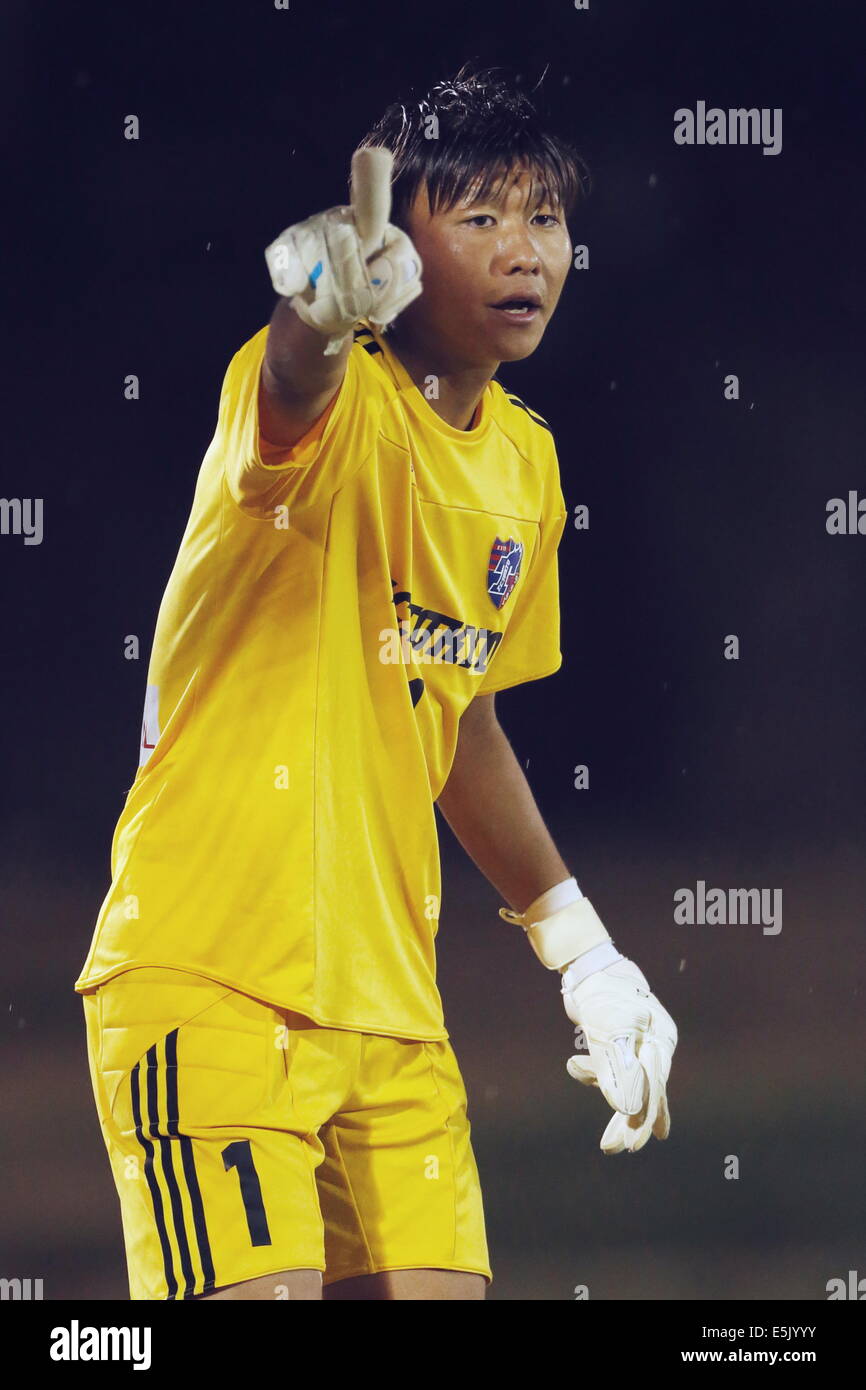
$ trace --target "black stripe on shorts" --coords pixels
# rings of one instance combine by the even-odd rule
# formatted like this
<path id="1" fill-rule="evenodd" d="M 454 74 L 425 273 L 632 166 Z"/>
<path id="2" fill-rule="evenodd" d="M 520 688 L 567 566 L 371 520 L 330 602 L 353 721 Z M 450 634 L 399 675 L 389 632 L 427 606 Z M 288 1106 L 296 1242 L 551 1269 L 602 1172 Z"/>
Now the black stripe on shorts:
<path id="1" fill-rule="evenodd" d="M 169 1196 L 169 1214 L 179 1254 L 183 1281 L 183 1299 L 215 1289 L 215 1275 L 202 1198 L 195 1165 L 192 1141 L 180 1133 L 177 1074 L 177 1028 L 147 1051 L 144 1084 L 147 1114 L 146 1133 L 142 1115 L 142 1086 L 141 1063 L 136 1063 L 131 1075 L 131 1094 L 136 1136 L 145 1154 L 145 1175 L 151 1199 L 162 1255 L 168 1300 L 176 1299 L 179 1291 L 174 1255 L 169 1237 L 167 1216 L 156 1174 L 157 1153 Z M 186 1185 L 193 1221 L 195 1242 L 204 1280 L 195 1272 L 184 1215 L 181 1194 L 181 1183 Z M 160 1045 L 165 1052 L 166 1106 L 165 1129 L 160 1128 L 159 1101 Z M 180 1157 L 179 1172 L 174 1157 Z"/>

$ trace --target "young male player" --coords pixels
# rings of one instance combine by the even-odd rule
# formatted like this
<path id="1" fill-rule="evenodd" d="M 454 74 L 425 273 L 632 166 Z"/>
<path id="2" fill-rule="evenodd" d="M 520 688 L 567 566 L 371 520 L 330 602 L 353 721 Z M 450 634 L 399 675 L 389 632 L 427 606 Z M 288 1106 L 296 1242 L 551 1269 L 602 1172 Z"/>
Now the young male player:
<path id="1" fill-rule="evenodd" d="M 289 228 L 265 253 L 279 298 L 270 321 L 232 357 L 181 548 L 160 609 L 148 675 L 140 763 L 112 844 L 112 880 L 81 977 L 92 1082 L 121 1205 L 132 1299 L 323 1297 L 389 1299 L 483 1299 L 491 1274 L 463 1085 L 436 990 L 434 944 L 441 902 L 436 803 L 547 969 L 558 971 L 567 1016 L 584 1031 L 589 1053 L 567 1063 L 573 1077 L 600 1087 L 614 1111 L 601 1147 L 615 1154 L 669 1133 L 666 1086 L 677 1030 L 636 965 L 621 956 L 553 844 L 494 710 L 495 692 L 559 669 L 557 551 L 566 516 L 551 430 L 536 412 L 492 378 L 501 363 L 524 359 L 537 348 L 567 280 L 572 248 L 566 224 L 581 186 L 574 152 L 539 129 L 529 100 L 491 73 L 459 73 L 414 107 L 392 106 L 362 144 L 393 153 L 392 215 L 369 255 L 371 189 L 352 188 L 353 201 Z"/>

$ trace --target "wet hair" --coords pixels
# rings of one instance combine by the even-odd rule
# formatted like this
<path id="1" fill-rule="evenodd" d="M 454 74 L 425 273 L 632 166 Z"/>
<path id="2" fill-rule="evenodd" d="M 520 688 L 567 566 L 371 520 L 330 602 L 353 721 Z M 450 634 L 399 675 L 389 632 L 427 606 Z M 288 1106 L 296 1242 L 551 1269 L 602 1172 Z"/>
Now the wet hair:
<path id="1" fill-rule="evenodd" d="M 453 77 L 436 82 L 420 101 L 393 102 L 360 142 L 359 146 L 382 145 L 394 154 L 391 222 L 407 231 L 407 217 L 417 192 L 426 179 L 431 212 L 450 210 L 470 192 L 480 202 L 497 196 L 510 174 L 518 165 L 527 168 L 531 176 L 530 205 L 533 209 L 546 202 L 559 208 L 566 221 L 572 216 L 581 198 L 589 193 L 591 180 L 585 162 L 567 142 L 543 129 L 533 102 L 510 78 L 496 76 L 503 68 L 473 69 L 473 63 L 465 63 Z"/>

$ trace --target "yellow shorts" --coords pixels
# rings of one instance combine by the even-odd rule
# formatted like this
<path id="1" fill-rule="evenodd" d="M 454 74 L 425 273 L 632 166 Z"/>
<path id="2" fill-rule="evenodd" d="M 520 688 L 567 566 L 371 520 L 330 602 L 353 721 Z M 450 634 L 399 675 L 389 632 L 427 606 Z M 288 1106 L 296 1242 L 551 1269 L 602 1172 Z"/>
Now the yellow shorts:
<path id="1" fill-rule="evenodd" d="M 428 1267 L 479 1272 L 491 1283 L 480 1187 L 466 1112 L 466 1091 L 449 1041 L 412 1041 L 329 1028 L 198 976 L 174 969 L 135 968 L 83 996 L 91 1079 L 120 1203 L 132 1300 L 182 1300 L 246 1279 L 295 1268 L 319 1268 L 324 1283 L 385 1270 Z"/>

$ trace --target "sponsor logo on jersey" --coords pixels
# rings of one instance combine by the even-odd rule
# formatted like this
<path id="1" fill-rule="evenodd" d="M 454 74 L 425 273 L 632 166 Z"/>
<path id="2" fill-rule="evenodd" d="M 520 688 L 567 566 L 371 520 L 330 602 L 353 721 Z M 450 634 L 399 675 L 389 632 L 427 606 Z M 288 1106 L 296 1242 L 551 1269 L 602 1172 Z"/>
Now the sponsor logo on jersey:
<path id="1" fill-rule="evenodd" d="M 469 624 L 461 618 L 436 611 L 413 602 L 409 591 L 400 589 L 392 578 L 392 598 L 398 618 L 398 629 L 406 660 L 445 663 L 468 668 L 483 674 L 487 671 L 490 660 L 503 638 L 504 632 Z"/>

